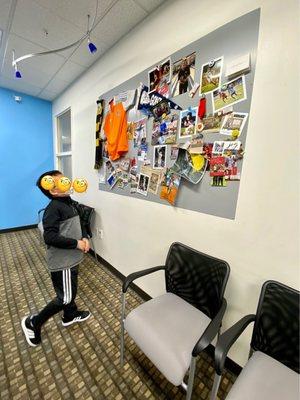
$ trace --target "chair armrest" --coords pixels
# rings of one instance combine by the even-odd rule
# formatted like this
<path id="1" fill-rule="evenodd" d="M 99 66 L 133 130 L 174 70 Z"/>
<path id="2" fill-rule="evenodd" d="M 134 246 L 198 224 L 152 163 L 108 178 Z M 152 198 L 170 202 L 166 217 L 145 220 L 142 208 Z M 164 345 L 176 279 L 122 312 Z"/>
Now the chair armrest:
<path id="1" fill-rule="evenodd" d="M 161 270 L 163 270 L 167 267 L 163 266 L 156 266 L 158 267 L 154 267 L 147 269 L 135 272 L 130 274 L 126 277 L 122 287 L 122 292 L 125 293 L 132 282 L 136 279 L 141 277 L 152 273 Z"/>
<path id="2" fill-rule="evenodd" d="M 215 368 L 218 375 L 221 375 L 224 367 L 226 357 L 230 348 L 250 323 L 254 321 L 256 317 L 255 314 L 249 314 L 241 319 L 232 326 L 221 335 L 217 343 L 215 351 Z"/>
<path id="3" fill-rule="evenodd" d="M 210 344 L 217 334 L 220 328 L 222 321 L 227 305 L 226 299 L 224 297 L 220 308 L 220 309 L 214 318 L 207 327 L 201 337 L 198 341 L 194 347 L 192 354 L 193 357 L 195 357 L 201 352 Z"/>

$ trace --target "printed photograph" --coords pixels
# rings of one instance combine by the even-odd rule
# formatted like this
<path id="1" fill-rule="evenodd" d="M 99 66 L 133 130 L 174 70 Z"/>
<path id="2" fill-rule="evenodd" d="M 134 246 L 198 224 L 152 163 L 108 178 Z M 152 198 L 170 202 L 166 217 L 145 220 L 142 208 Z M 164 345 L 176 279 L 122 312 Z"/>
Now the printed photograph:
<path id="1" fill-rule="evenodd" d="M 166 97 L 169 97 L 169 84 L 171 80 L 171 60 L 169 57 L 168 59 L 164 61 L 154 68 L 148 72 L 149 86 L 149 92 L 151 92 L 155 91 Z"/>
<path id="2" fill-rule="evenodd" d="M 169 85 L 171 78 L 171 60 L 169 57 L 168 59 L 164 61 L 156 67 L 151 70 L 148 72 L 149 86 L 149 92 L 156 91 L 162 95 L 166 97 L 169 97 Z"/>
<path id="3" fill-rule="evenodd" d="M 108 159 L 105 163 L 108 176 L 110 176 L 115 170 L 115 169 L 111 161 L 109 160 Z"/>
<path id="4" fill-rule="evenodd" d="M 134 136 L 135 128 L 135 123 L 133 122 L 128 122 L 127 125 L 127 132 L 128 140 L 133 140 Z"/>
<path id="5" fill-rule="evenodd" d="M 215 154 L 230 155 L 237 154 L 241 147 L 241 142 L 239 141 L 215 141 L 213 145 L 212 153 Z"/>
<path id="6" fill-rule="evenodd" d="M 137 192 L 138 184 L 138 176 L 134 176 L 130 175 L 130 193 L 132 194 Z"/>
<path id="7" fill-rule="evenodd" d="M 174 164 L 171 168 L 172 172 L 174 172 L 187 180 L 192 183 L 195 184 L 199 183 L 202 179 L 204 175 L 207 168 L 207 159 L 204 160 L 204 164 L 200 170 L 195 170 L 193 163 L 192 158 L 189 152 L 185 149 L 179 147 L 177 159 Z"/>
<path id="8" fill-rule="evenodd" d="M 184 138 L 189 137 L 195 134 L 196 133 L 197 113 L 197 107 L 193 107 L 195 108 L 190 108 L 186 110 L 181 111 L 180 116 L 180 127 L 179 138 Z"/>
<path id="9" fill-rule="evenodd" d="M 176 138 L 177 134 L 179 117 L 178 114 L 170 114 L 161 121 L 154 121 L 153 124 L 151 145 L 176 144 Z"/>
<path id="10" fill-rule="evenodd" d="M 226 180 L 231 181 L 240 181 L 241 175 L 237 167 L 237 161 L 235 157 L 226 157 L 225 160 L 225 165 L 226 169 L 225 172 L 225 176 Z"/>
<path id="11" fill-rule="evenodd" d="M 237 177 L 238 173 L 237 166 L 237 159 L 236 161 L 235 157 L 225 157 L 225 173 L 226 179 L 231 180 L 239 180 L 230 177 Z"/>
<path id="12" fill-rule="evenodd" d="M 137 193 L 141 194 L 145 196 L 147 196 L 148 191 L 149 181 L 150 180 L 149 176 L 141 173 L 139 176 L 138 184 L 137 189 Z"/>
<path id="13" fill-rule="evenodd" d="M 128 172 L 130 165 L 130 158 L 125 158 L 121 160 L 120 163 L 120 167 L 122 171 L 127 172 Z"/>
<path id="14" fill-rule="evenodd" d="M 245 79 L 244 75 L 234 79 L 222 85 L 220 89 L 214 90 L 212 93 L 212 100 L 214 113 L 219 110 L 226 108 L 229 105 L 236 104 L 247 99 Z"/>
<path id="15" fill-rule="evenodd" d="M 224 150 L 224 146 L 226 142 L 224 141 L 215 141 L 213 145 L 212 153 L 214 154 L 218 154 L 222 155 Z"/>
<path id="16" fill-rule="evenodd" d="M 156 171 L 152 171 L 152 172 L 150 176 L 150 180 L 149 184 L 148 191 L 149 192 L 153 194 L 157 194 L 158 190 L 158 188 L 160 185 L 161 175 L 160 173 Z"/>
<path id="17" fill-rule="evenodd" d="M 109 185 L 111 190 L 114 187 L 117 182 L 116 175 L 115 171 L 114 173 L 113 173 L 108 177 L 107 182 Z"/>
<path id="18" fill-rule="evenodd" d="M 205 117 L 201 120 L 203 124 L 202 133 L 215 133 L 220 131 L 223 117 L 224 116 L 216 114 L 214 115 L 213 115 Z"/>
<path id="19" fill-rule="evenodd" d="M 180 59 L 173 63 L 172 70 L 171 94 L 171 97 L 175 97 L 175 96 L 183 94 L 190 91 L 194 87 L 195 71 L 195 64 L 196 52 L 188 55 Z"/>
<path id="20" fill-rule="evenodd" d="M 134 122 L 135 126 L 133 140 L 134 138 L 134 147 L 137 148 L 141 143 L 143 138 L 146 138 L 147 132 L 146 130 L 147 118 L 144 118 Z"/>
<path id="21" fill-rule="evenodd" d="M 154 146 L 153 159 L 153 168 L 158 169 L 165 168 L 166 166 L 166 162 L 167 146 L 165 145 L 161 145 L 163 146 Z"/>
<path id="22" fill-rule="evenodd" d="M 169 114 L 170 112 L 170 108 L 167 100 L 163 100 L 158 103 L 158 104 L 153 106 L 151 109 L 152 114 L 155 120 L 159 120 L 163 115 L 164 114 Z"/>
<path id="23" fill-rule="evenodd" d="M 210 161 L 210 175 L 212 178 L 211 185 L 214 186 L 222 186 L 223 188 L 225 181 L 225 168 L 226 170 L 225 163 L 225 157 L 221 156 L 219 157 L 212 157 Z"/>
<path id="24" fill-rule="evenodd" d="M 244 151 L 242 145 L 243 144 L 239 141 L 235 141 L 231 142 L 225 142 L 224 148 L 223 151 L 223 155 L 227 157 L 234 157 L 236 161 L 237 160 L 241 160 L 242 159 L 244 155 Z"/>
<path id="25" fill-rule="evenodd" d="M 138 147 L 137 155 L 137 159 L 140 161 L 145 161 L 147 159 L 148 143 L 146 141 L 146 137 L 142 138 L 141 142 Z"/>
<path id="26" fill-rule="evenodd" d="M 208 63 L 204 64 L 201 68 L 200 83 L 200 92 L 199 90 L 200 95 L 202 94 L 209 93 L 215 90 L 220 88 L 221 83 L 221 79 L 223 64 L 223 57 L 219 57 L 219 58 L 213 60 Z"/>
<path id="27" fill-rule="evenodd" d="M 191 143 L 189 148 L 189 152 L 192 154 L 203 154 L 203 135 L 201 134 L 197 134 L 192 138 Z"/>
<path id="28" fill-rule="evenodd" d="M 171 146 L 171 150 L 170 159 L 172 160 L 176 160 L 177 158 L 179 149 L 177 145 L 173 145 L 175 146 Z"/>
<path id="29" fill-rule="evenodd" d="M 209 169 L 210 165 L 210 161 L 212 157 L 212 155 L 213 143 L 209 143 L 205 142 L 203 145 L 203 153 L 202 153 L 204 157 L 205 157 L 208 162 L 207 166 L 207 170 Z"/>
<path id="30" fill-rule="evenodd" d="M 169 169 L 167 169 L 162 182 L 161 189 L 160 198 L 163 199 L 167 200 L 171 205 L 175 205 L 176 198 L 178 193 L 179 185 L 180 185 L 181 177 Z"/>
<path id="31" fill-rule="evenodd" d="M 245 125 L 248 115 L 248 113 L 243 113 L 233 112 L 229 114 L 228 114 L 223 118 L 222 125 L 220 131 L 221 134 L 230 135 L 232 135 L 232 131 L 235 130 L 239 130 L 240 132 L 241 133 Z"/>

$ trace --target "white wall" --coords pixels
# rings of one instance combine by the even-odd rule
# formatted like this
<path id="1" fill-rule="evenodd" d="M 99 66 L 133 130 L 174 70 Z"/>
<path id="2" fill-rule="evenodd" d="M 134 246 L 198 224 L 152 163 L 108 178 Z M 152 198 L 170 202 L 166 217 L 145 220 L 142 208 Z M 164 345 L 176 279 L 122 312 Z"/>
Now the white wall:
<path id="1" fill-rule="evenodd" d="M 298 9 L 298 0 L 213 0 L 174 0 L 168 2 L 124 38 L 53 103 L 53 116 L 70 107 L 72 111 L 73 159 L 73 176 L 87 177 L 90 186 L 87 193 L 79 197 L 81 201 L 96 208 L 97 214 L 96 226 L 103 228 L 105 237 L 101 241 L 95 237 L 97 252 L 124 275 L 136 270 L 164 263 L 167 251 L 172 241 L 180 241 L 202 251 L 228 261 L 231 267 L 231 274 L 226 292 L 228 308 L 222 329 L 228 327 L 243 315 L 255 312 L 261 285 L 266 279 L 275 279 L 294 287 L 299 287 L 299 167 L 298 163 L 299 127 L 299 62 L 297 45 Z M 128 79 L 173 52 L 238 17 L 261 6 L 261 19 L 258 48 L 258 54 L 245 157 L 235 220 L 229 220 L 105 192 L 98 191 L 97 174 L 93 169 L 96 106 L 95 102 L 98 96 Z M 163 274 L 157 274 L 137 281 L 138 285 L 152 296 L 162 293 L 164 289 Z M 231 358 L 242 365 L 247 358 L 250 328 L 230 352 Z"/>

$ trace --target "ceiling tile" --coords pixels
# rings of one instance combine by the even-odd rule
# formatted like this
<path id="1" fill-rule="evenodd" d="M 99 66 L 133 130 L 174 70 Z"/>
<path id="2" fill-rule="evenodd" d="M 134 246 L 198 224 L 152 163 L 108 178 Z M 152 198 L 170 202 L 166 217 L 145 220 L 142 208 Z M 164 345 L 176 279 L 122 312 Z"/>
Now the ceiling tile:
<path id="1" fill-rule="evenodd" d="M 47 90 L 43 90 L 38 96 L 38 97 L 46 100 L 53 101 L 59 94 L 59 92 L 52 92 Z"/>
<path id="2" fill-rule="evenodd" d="M 86 70 L 86 68 L 73 62 L 69 61 L 66 62 L 66 63 L 54 77 L 67 82 L 71 82 L 74 80 Z"/>
<path id="3" fill-rule="evenodd" d="M 57 92 L 61 92 L 71 83 L 58 79 L 59 78 L 54 77 L 48 85 L 46 85 L 44 89 L 48 91 Z"/>
<path id="4" fill-rule="evenodd" d="M 166 1 L 164 0 L 135 0 L 135 2 L 141 6 L 144 9 L 148 12 L 150 13 L 151 12 L 158 7 L 163 3 Z"/>
<path id="5" fill-rule="evenodd" d="M 32 0 L 18 0 L 14 18 L 11 30 L 11 32 L 16 34 L 32 42 L 48 49 L 54 49 L 66 46 L 71 43 L 79 39 L 85 32 L 85 30 L 77 28 L 72 24 L 54 14 L 49 10 L 41 6 Z M 61 54 L 66 57 L 72 51 L 68 50 Z M 46 29 L 49 35 L 46 35 L 44 31 Z"/>
<path id="6" fill-rule="evenodd" d="M 86 30 L 87 28 L 87 15 L 89 14 L 91 17 L 91 21 L 92 23 L 96 12 L 96 8 L 97 2 L 96 0 L 55 0 L 33 0 L 37 3 L 41 5 L 46 8 L 50 9 L 55 14 L 77 26 Z M 99 0 L 99 2 L 96 21 L 98 20 L 116 0 Z"/>
<path id="7" fill-rule="evenodd" d="M 136 25 L 143 19 L 147 16 L 147 13 L 132 0 L 122 0 L 115 4 L 113 8 L 109 12 L 99 23 L 94 29 L 93 34 L 95 37 L 100 39 L 104 43 L 105 47 L 111 47 L 115 43 L 127 33 Z"/>
<path id="8" fill-rule="evenodd" d="M 13 90 L 17 92 L 25 93 L 30 95 L 35 96 L 40 92 L 41 88 L 21 80 L 6 78 L 8 77 L 1 76 L 0 79 L 0 87 L 9 88 L 7 89 Z"/>
<path id="9" fill-rule="evenodd" d="M 10 10 L 11 0 L 0 0 L 0 28 L 1 30 L 5 30 L 7 27 L 9 12 Z"/>

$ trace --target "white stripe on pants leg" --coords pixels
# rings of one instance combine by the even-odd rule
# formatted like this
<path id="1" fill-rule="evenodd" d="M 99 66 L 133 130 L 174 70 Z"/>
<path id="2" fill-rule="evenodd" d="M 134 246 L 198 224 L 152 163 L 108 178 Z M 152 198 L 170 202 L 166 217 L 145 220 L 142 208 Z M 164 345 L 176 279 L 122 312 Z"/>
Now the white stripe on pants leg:
<path id="1" fill-rule="evenodd" d="M 68 278 L 68 286 L 69 284 L 68 291 L 69 294 L 68 303 L 71 303 L 72 295 L 72 289 L 71 274 L 71 270 L 69 269 L 67 270 Z"/>
<path id="2" fill-rule="evenodd" d="M 67 296 L 67 289 L 66 274 L 66 270 L 64 270 L 62 271 L 63 279 L 63 291 L 64 295 L 63 300 L 63 304 L 67 304 L 68 297 Z"/>

